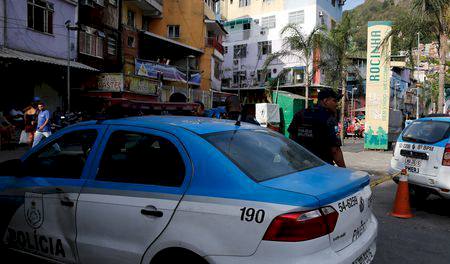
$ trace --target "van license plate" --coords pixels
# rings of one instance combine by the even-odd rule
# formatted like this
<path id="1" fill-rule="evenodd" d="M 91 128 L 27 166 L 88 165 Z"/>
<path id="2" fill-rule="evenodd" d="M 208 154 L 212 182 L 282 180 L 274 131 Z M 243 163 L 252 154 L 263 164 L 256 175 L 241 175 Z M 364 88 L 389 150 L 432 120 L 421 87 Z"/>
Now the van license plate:
<path id="1" fill-rule="evenodd" d="M 418 159 L 406 158 L 405 161 L 405 168 L 408 172 L 415 173 L 420 173 L 420 169 L 423 164 L 423 161 Z"/>

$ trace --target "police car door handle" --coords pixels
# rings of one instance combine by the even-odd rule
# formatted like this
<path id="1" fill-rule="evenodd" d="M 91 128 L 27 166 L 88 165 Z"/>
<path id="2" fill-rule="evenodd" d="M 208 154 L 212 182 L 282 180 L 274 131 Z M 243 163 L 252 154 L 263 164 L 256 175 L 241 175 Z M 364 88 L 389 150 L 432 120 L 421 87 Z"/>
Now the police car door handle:
<path id="1" fill-rule="evenodd" d="M 63 199 L 59 202 L 61 202 L 61 205 L 69 207 L 73 207 L 74 206 L 74 202 L 68 199 L 69 198 L 64 198 L 66 199 Z"/>
<path id="2" fill-rule="evenodd" d="M 144 215 L 157 217 L 161 217 L 163 216 L 163 212 L 156 209 L 156 207 L 152 206 L 148 206 L 145 208 L 141 209 L 141 214 Z"/>

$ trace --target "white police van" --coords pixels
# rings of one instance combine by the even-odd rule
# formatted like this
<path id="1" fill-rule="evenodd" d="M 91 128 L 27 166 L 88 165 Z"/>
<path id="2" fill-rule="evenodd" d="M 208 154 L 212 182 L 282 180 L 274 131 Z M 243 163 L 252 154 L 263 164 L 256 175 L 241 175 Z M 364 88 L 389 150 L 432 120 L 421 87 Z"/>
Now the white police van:
<path id="1" fill-rule="evenodd" d="M 418 119 L 407 126 L 399 137 L 395 147 L 393 158 L 391 160 L 391 172 L 394 173 L 406 169 L 409 174 L 408 180 L 413 192 L 414 198 L 421 199 L 427 198 L 430 193 L 434 193 L 446 198 L 450 198 L 450 117 L 428 117 L 426 118 Z"/>
<path id="2" fill-rule="evenodd" d="M 138 117 L 99 122 L 91 121 L 66 128 L 54 134 L 19 160 L 7 162 L 0 166 L 0 236 L 2 244 L 9 249 L 54 261 L 65 263 L 143 263 L 147 264 L 176 263 L 297 263 L 370 263 L 375 255 L 378 223 L 371 209 L 372 194 L 367 173 L 338 168 L 325 163 L 293 141 L 273 131 L 245 123 L 238 125 L 232 121 L 190 117 Z"/>

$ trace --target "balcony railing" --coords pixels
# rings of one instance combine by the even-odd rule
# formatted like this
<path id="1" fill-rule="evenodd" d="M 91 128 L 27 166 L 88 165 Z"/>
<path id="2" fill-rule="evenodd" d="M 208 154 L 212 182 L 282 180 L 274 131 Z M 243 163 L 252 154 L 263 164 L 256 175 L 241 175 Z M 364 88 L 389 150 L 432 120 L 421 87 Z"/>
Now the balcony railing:
<path id="1" fill-rule="evenodd" d="M 206 40 L 206 46 L 208 47 L 212 47 L 214 48 L 222 54 L 224 54 L 224 50 L 223 46 L 216 38 L 212 37 L 207 37 Z"/>

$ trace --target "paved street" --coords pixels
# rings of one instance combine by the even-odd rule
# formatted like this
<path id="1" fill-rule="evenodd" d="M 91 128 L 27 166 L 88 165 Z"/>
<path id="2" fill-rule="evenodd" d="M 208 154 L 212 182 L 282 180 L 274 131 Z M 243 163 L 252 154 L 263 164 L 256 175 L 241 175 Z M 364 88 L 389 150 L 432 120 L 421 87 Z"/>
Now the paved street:
<path id="1" fill-rule="evenodd" d="M 347 166 L 352 169 L 366 171 L 373 174 L 372 180 L 377 179 L 385 175 L 390 165 L 390 160 L 392 156 L 392 151 L 364 151 L 364 143 L 363 139 L 346 139 L 342 148 Z"/>
<path id="2" fill-rule="evenodd" d="M 442 199 L 436 196 L 431 196 L 421 205 L 413 205 L 414 218 L 406 220 L 393 217 L 388 215 L 392 208 L 395 197 L 397 185 L 391 180 L 374 187 L 374 199 L 373 210 L 379 222 L 379 229 L 377 247 L 377 252 L 373 264 L 396 263 L 437 263 L 450 263 L 450 202 Z M 386 175 L 386 170 L 389 168 L 392 155 L 392 151 L 364 151 L 362 139 L 347 139 L 343 148 L 344 155 L 346 163 L 349 168 L 367 171 L 373 174 L 372 181 Z"/>
<path id="3" fill-rule="evenodd" d="M 422 263 L 431 264 L 450 263 L 450 202 L 434 196 L 431 197 L 420 206 L 413 206 L 414 219 L 399 219 L 388 215 L 392 208 L 397 185 L 393 181 L 389 181 L 377 186 L 374 190 L 374 203 L 373 208 L 379 222 L 379 230 L 377 244 L 377 252 L 373 264 L 396 263 L 412 263 L 417 264 Z"/>

